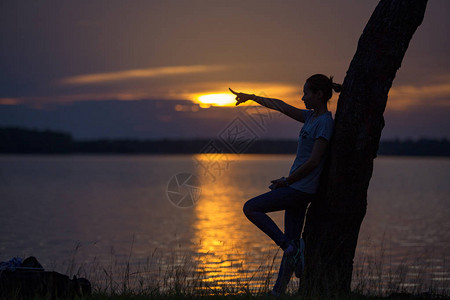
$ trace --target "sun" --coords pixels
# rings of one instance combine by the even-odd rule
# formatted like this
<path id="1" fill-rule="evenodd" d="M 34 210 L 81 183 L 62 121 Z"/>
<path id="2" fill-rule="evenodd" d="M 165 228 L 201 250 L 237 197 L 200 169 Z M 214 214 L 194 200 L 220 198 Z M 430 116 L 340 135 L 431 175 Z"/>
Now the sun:
<path id="1" fill-rule="evenodd" d="M 235 105 L 236 101 L 235 102 L 235 97 L 233 94 L 227 93 L 219 93 L 217 94 L 207 94 L 201 95 L 197 97 L 197 101 L 201 104 L 205 105 L 224 106 L 230 106 Z"/>

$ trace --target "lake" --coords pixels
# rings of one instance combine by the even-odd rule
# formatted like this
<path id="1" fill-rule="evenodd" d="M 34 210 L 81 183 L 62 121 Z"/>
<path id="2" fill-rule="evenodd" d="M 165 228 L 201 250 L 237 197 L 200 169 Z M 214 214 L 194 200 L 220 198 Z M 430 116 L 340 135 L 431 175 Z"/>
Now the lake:
<path id="1" fill-rule="evenodd" d="M 134 270 L 132 274 L 150 280 L 171 276 L 170 269 L 179 268 L 193 272 L 187 277 L 192 278 L 201 273 L 201 280 L 215 288 L 227 283 L 246 282 L 255 287 L 266 285 L 265 278 L 269 277 L 272 285 L 277 271 L 280 256 L 274 243 L 245 218 L 241 208 L 245 201 L 268 190 L 269 181 L 287 174 L 294 158 L 292 155 L 226 155 L 202 154 L 171 156 L 89 156 L 81 155 L 59 156 L 0 156 L 0 261 L 5 261 L 15 256 L 35 256 L 47 270 L 84 275 L 99 285 L 105 275 L 112 276 L 127 268 Z M 368 208 L 360 233 L 355 261 L 353 286 L 360 289 L 388 288 L 420 290 L 431 286 L 436 290 L 448 290 L 450 283 L 450 158 L 378 157 L 375 161 L 374 170 L 368 193 Z M 283 213 L 277 212 L 270 215 L 283 227 Z M 299 280 L 293 280 L 290 286 L 294 289 Z M 183 182 L 188 183 L 177 188 Z"/>

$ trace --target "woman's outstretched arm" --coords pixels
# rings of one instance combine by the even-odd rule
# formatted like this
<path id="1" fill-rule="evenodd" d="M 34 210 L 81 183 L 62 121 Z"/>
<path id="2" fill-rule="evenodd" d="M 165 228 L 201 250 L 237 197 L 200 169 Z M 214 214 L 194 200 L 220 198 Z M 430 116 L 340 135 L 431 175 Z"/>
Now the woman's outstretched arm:
<path id="1" fill-rule="evenodd" d="M 288 104 L 281 100 L 270 98 L 260 97 L 253 94 L 238 93 L 234 91 L 230 88 L 229 90 L 236 95 L 236 106 L 249 100 L 251 100 L 257 103 L 270 109 L 273 109 L 279 111 L 284 114 L 300 122 L 304 123 L 305 121 L 303 113 L 304 110 L 300 109 Z"/>

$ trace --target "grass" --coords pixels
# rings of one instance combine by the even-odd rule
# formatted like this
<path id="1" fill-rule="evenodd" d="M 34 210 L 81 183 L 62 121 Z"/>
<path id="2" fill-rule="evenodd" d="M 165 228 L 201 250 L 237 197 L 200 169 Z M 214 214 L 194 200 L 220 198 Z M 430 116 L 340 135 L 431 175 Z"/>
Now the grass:
<path id="1" fill-rule="evenodd" d="M 274 282 L 279 262 L 279 253 L 274 251 L 267 254 L 256 270 L 241 263 L 230 264 L 226 269 L 226 274 L 210 268 L 202 262 L 202 256 L 212 255 L 207 253 L 197 257 L 181 252 L 165 253 L 156 249 L 142 262 L 134 262 L 130 252 L 125 261 L 118 261 L 112 252 L 110 256 L 110 260 L 107 264 L 96 261 L 87 265 L 76 266 L 76 255 L 74 254 L 67 268 L 67 274 L 72 274 L 89 279 L 93 286 L 93 295 L 88 299 L 269 299 L 268 293 Z M 377 257 L 365 253 L 355 261 L 353 280 L 352 293 L 334 299 L 450 299 L 450 289 L 444 284 L 449 283 L 445 266 L 438 266 L 442 274 L 442 281 L 432 279 L 424 273 L 433 270 L 433 266 L 422 264 L 422 269 L 417 269 L 420 264 L 405 260 L 399 264 L 393 264 L 386 255 L 382 244 L 380 249 L 376 249 Z M 298 294 L 298 280 L 294 280 L 289 284 L 287 296 L 281 298 L 306 299 Z M 218 261 L 217 269 L 223 268 L 223 260 Z M 328 299 L 320 295 L 315 298 L 308 299 Z M 417 259 L 426 262 L 426 256 Z"/>
<path id="2" fill-rule="evenodd" d="M 111 250 L 109 261 L 94 261 L 89 263 L 77 264 L 77 253 L 81 245 L 77 245 L 67 265 L 64 273 L 70 276 L 84 277 L 92 282 L 93 294 L 85 299 L 115 299 L 119 300 L 160 299 L 272 299 L 268 294 L 274 282 L 278 269 L 280 255 L 277 251 L 267 252 L 256 269 L 241 262 L 230 262 L 225 258 L 219 258 L 216 268 L 212 268 L 201 259 L 214 254 L 207 253 L 197 256 L 179 251 L 169 253 L 155 249 L 143 262 L 132 258 L 132 246 L 127 256 L 121 258 Z M 377 258 L 366 253 L 356 259 L 353 275 L 353 293 L 332 299 L 365 299 L 414 299 L 418 300 L 433 299 L 450 299 L 450 289 L 444 284 L 449 282 L 445 267 L 440 266 L 443 280 L 429 280 L 424 273 L 434 266 L 422 265 L 422 269 L 417 269 L 415 263 L 406 260 L 399 264 L 391 264 L 381 244 L 380 249 L 376 249 Z M 293 280 L 288 287 L 288 293 L 280 299 L 329 299 L 325 296 L 303 297 L 298 294 L 298 280 Z M 226 264 L 226 273 L 219 271 Z M 427 257 L 418 258 L 425 262 Z"/>
<path id="3" fill-rule="evenodd" d="M 437 258 L 431 253 L 422 253 L 418 255 L 408 257 L 405 253 L 401 261 L 395 260 L 386 252 L 387 248 L 384 244 L 384 238 L 380 245 L 375 245 L 369 244 L 370 251 L 361 255 L 355 259 L 353 275 L 353 283 L 352 290 L 360 294 L 369 295 L 384 296 L 390 294 L 437 295 L 443 295 L 450 296 L 450 282 L 448 266 L 446 266 L 445 258 Z"/>

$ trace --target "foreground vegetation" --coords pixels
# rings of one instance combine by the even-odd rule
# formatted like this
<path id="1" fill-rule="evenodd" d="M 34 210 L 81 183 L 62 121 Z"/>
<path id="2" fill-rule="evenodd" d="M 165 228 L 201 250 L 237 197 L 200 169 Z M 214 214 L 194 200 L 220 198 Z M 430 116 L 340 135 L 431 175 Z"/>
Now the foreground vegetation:
<path id="1" fill-rule="evenodd" d="M 267 294 L 255 295 L 215 295 L 201 296 L 177 294 L 162 294 L 158 295 L 152 294 L 123 294 L 119 295 L 99 294 L 94 294 L 90 299 L 97 299 L 102 300 L 106 299 L 115 300 L 127 300 L 162 299 L 206 299 L 250 299 L 275 299 L 275 298 Z M 352 294 L 343 296 L 333 297 L 333 299 L 352 300 L 408 300 L 406 299 L 415 300 L 447 299 L 448 297 L 429 294 L 416 295 L 399 293 L 384 297 L 374 296 L 366 296 L 359 294 Z M 305 297 L 300 295 L 289 294 L 276 298 L 277 299 L 305 299 L 318 300 L 329 299 L 328 297 L 320 296 L 311 297 L 313 296 Z"/>
<path id="2" fill-rule="evenodd" d="M 279 262 L 279 253 L 275 250 L 266 254 L 264 260 L 257 269 L 250 267 L 244 263 L 238 263 L 234 266 L 227 266 L 225 272 L 220 271 L 223 266 L 218 265 L 217 270 L 213 270 L 206 264 L 203 255 L 195 256 L 179 253 L 160 252 L 156 250 L 145 261 L 137 262 L 133 259 L 131 254 L 120 259 L 112 253 L 108 263 L 96 261 L 78 265 L 76 256 L 79 246 L 77 246 L 72 257 L 63 266 L 67 271 L 61 272 L 70 276 L 74 275 L 87 278 L 92 283 L 92 292 L 90 296 L 70 298 L 71 299 L 113 300 L 168 299 L 274 299 L 269 293 L 275 279 Z M 444 266 L 439 265 L 442 280 L 430 280 L 424 274 L 430 267 L 423 264 L 420 270 L 414 262 L 405 262 L 393 268 L 388 268 L 383 262 L 383 248 L 378 253 L 376 258 L 367 254 L 356 259 L 353 277 L 353 292 L 347 295 L 331 296 L 325 294 L 319 295 L 309 295 L 299 291 L 299 280 L 295 279 L 288 285 L 288 293 L 278 299 L 340 299 L 347 300 L 408 299 L 417 300 L 440 299 L 450 299 L 449 281 L 447 277 L 448 272 Z M 409 276 L 407 267 L 412 267 L 414 277 Z M 13 295 L 5 299 L 23 299 Z M 47 299 L 56 299 L 51 296 Z M 420 262 L 427 261 L 422 258 Z"/>
<path id="3" fill-rule="evenodd" d="M 159 252 L 155 250 L 153 254 L 144 261 L 137 263 L 132 260 L 131 254 L 122 262 L 118 262 L 112 255 L 109 263 L 105 266 L 98 262 L 91 263 L 86 265 L 77 265 L 75 255 L 68 263 L 66 273 L 88 278 L 92 282 L 93 294 L 86 299 L 193 299 L 268 299 L 273 298 L 269 294 L 277 273 L 280 256 L 278 252 L 267 253 L 261 265 L 255 270 L 242 263 L 227 269 L 228 274 L 221 273 L 210 269 L 201 256 L 196 258 L 182 253 L 175 253 Z M 353 290 L 351 294 L 332 297 L 325 295 L 308 295 L 299 293 L 299 282 L 296 278 L 288 285 L 288 293 L 279 299 L 345 299 L 354 300 L 373 299 L 414 299 L 418 300 L 433 299 L 450 299 L 450 290 L 448 286 L 447 270 L 441 266 L 437 266 L 442 272 L 442 280 L 425 276 L 425 272 L 430 272 L 430 267 L 421 263 L 428 261 L 424 256 L 420 260 L 421 266 L 419 270 L 416 262 L 405 261 L 394 268 L 386 266 L 383 249 L 376 249 L 377 257 L 366 254 L 356 259 L 353 277 Z M 414 272 L 408 274 L 408 267 Z"/>

